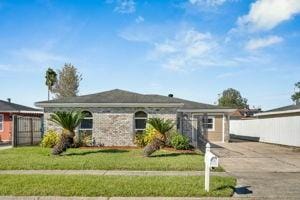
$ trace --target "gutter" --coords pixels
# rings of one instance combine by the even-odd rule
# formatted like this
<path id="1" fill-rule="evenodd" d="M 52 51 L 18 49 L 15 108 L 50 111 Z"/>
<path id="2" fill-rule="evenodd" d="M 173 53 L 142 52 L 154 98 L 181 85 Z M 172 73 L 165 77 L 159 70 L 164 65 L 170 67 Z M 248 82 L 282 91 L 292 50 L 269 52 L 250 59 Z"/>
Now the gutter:
<path id="1" fill-rule="evenodd" d="M 21 111 L 11 110 L 3 110 L 5 111 L 0 110 L 1 113 L 22 113 L 27 114 L 25 113 L 30 114 L 42 114 L 45 112 L 41 111 L 25 111 L 19 110 Z"/>
<path id="2" fill-rule="evenodd" d="M 61 107 L 181 107 L 185 104 L 181 103 L 41 103 L 37 102 L 36 104 L 35 102 L 35 106 L 43 108 L 48 107 L 56 107 L 54 108 Z"/>
<path id="3" fill-rule="evenodd" d="M 226 113 L 230 113 L 236 111 L 236 109 L 226 109 L 228 108 L 224 109 L 218 108 L 216 109 L 178 109 L 179 112 L 213 112 Z"/>
<path id="4" fill-rule="evenodd" d="M 262 116 L 273 115 L 284 114 L 297 113 L 299 112 L 300 114 L 300 109 L 297 109 L 293 110 L 279 111 L 270 112 L 266 112 L 258 113 L 254 114 L 254 116 Z"/>

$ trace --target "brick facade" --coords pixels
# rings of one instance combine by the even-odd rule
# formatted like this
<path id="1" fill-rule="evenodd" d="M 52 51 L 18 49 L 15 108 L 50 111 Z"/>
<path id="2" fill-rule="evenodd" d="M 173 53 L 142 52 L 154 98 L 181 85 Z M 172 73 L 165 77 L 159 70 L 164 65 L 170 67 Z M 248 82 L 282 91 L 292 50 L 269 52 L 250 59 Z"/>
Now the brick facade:
<path id="1" fill-rule="evenodd" d="M 87 111 L 91 112 L 93 116 L 93 138 L 95 139 L 96 145 L 113 146 L 134 146 L 133 139 L 134 141 L 135 131 L 134 114 L 138 111 L 143 111 L 147 113 L 149 118 L 153 117 L 157 117 L 166 119 L 170 119 L 176 123 L 177 113 L 176 108 L 146 108 L 140 107 L 142 108 L 78 108 L 78 110 Z M 45 110 L 44 125 L 46 130 L 52 129 L 61 132 L 61 129 L 57 125 L 47 119 L 51 118 L 49 114 L 59 110 L 70 111 L 72 110 L 69 108 L 62 108 L 58 109 L 46 108 Z"/>

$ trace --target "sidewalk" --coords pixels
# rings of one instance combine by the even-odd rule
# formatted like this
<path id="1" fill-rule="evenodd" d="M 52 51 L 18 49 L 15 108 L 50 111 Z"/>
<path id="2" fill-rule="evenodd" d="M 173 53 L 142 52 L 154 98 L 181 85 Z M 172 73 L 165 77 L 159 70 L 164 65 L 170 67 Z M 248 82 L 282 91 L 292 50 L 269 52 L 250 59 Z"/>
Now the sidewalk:
<path id="1" fill-rule="evenodd" d="M 231 198 L 225 197 L 226 198 L 218 197 L 70 197 L 52 196 L 0 196 L 0 200 L 213 200 L 217 199 L 228 200 L 242 200 L 246 198 L 239 198 L 229 197 Z M 267 198 L 261 198 L 262 199 L 269 199 Z M 255 199 L 259 199 L 259 198 L 255 198 Z"/>
<path id="2" fill-rule="evenodd" d="M 133 171 L 113 170 L 0 170 L 0 174 L 34 174 L 55 175 L 60 175 L 58 174 L 65 175 L 104 175 L 108 176 L 112 175 L 125 176 L 204 176 L 204 171 Z M 212 177 L 213 176 L 230 176 L 225 172 L 211 172 Z"/>

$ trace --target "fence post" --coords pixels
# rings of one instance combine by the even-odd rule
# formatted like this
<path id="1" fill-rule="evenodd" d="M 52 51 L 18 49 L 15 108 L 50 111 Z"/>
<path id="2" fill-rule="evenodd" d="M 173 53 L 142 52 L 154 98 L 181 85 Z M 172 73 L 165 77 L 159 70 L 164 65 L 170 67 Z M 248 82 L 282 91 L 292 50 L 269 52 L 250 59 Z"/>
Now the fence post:
<path id="1" fill-rule="evenodd" d="M 17 138 L 18 138 L 17 133 L 18 135 L 18 127 L 17 116 L 15 115 L 12 116 L 13 121 L 12 134 L 12 141 L 13 139 L 12 144 L 13 147 L 17 147 L 18 143 Z"/>
<path id="2" fill-rule="evenodd" d="M 30 118 L 30 137 L 31 141 L 30 142 L 32 146 L 33 144 L 33 118 Z"/>

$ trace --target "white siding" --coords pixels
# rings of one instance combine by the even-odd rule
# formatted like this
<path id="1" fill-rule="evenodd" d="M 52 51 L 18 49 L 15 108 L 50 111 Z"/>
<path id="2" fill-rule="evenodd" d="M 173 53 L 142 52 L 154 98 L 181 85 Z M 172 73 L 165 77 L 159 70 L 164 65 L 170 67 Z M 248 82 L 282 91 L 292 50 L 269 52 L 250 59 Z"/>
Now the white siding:
<path id="1" fill-rule="evenodd" d="M 300 146 L 300 116 L 294 116 L 290 117 L 286 117 L 270 118 L 262 119 L 240 120 L 230 120 L 230 133 L 233 134 L 243 136 L 258 137 L 260 142 L 265 142 L 279 144 L 295 146 Z"/>

